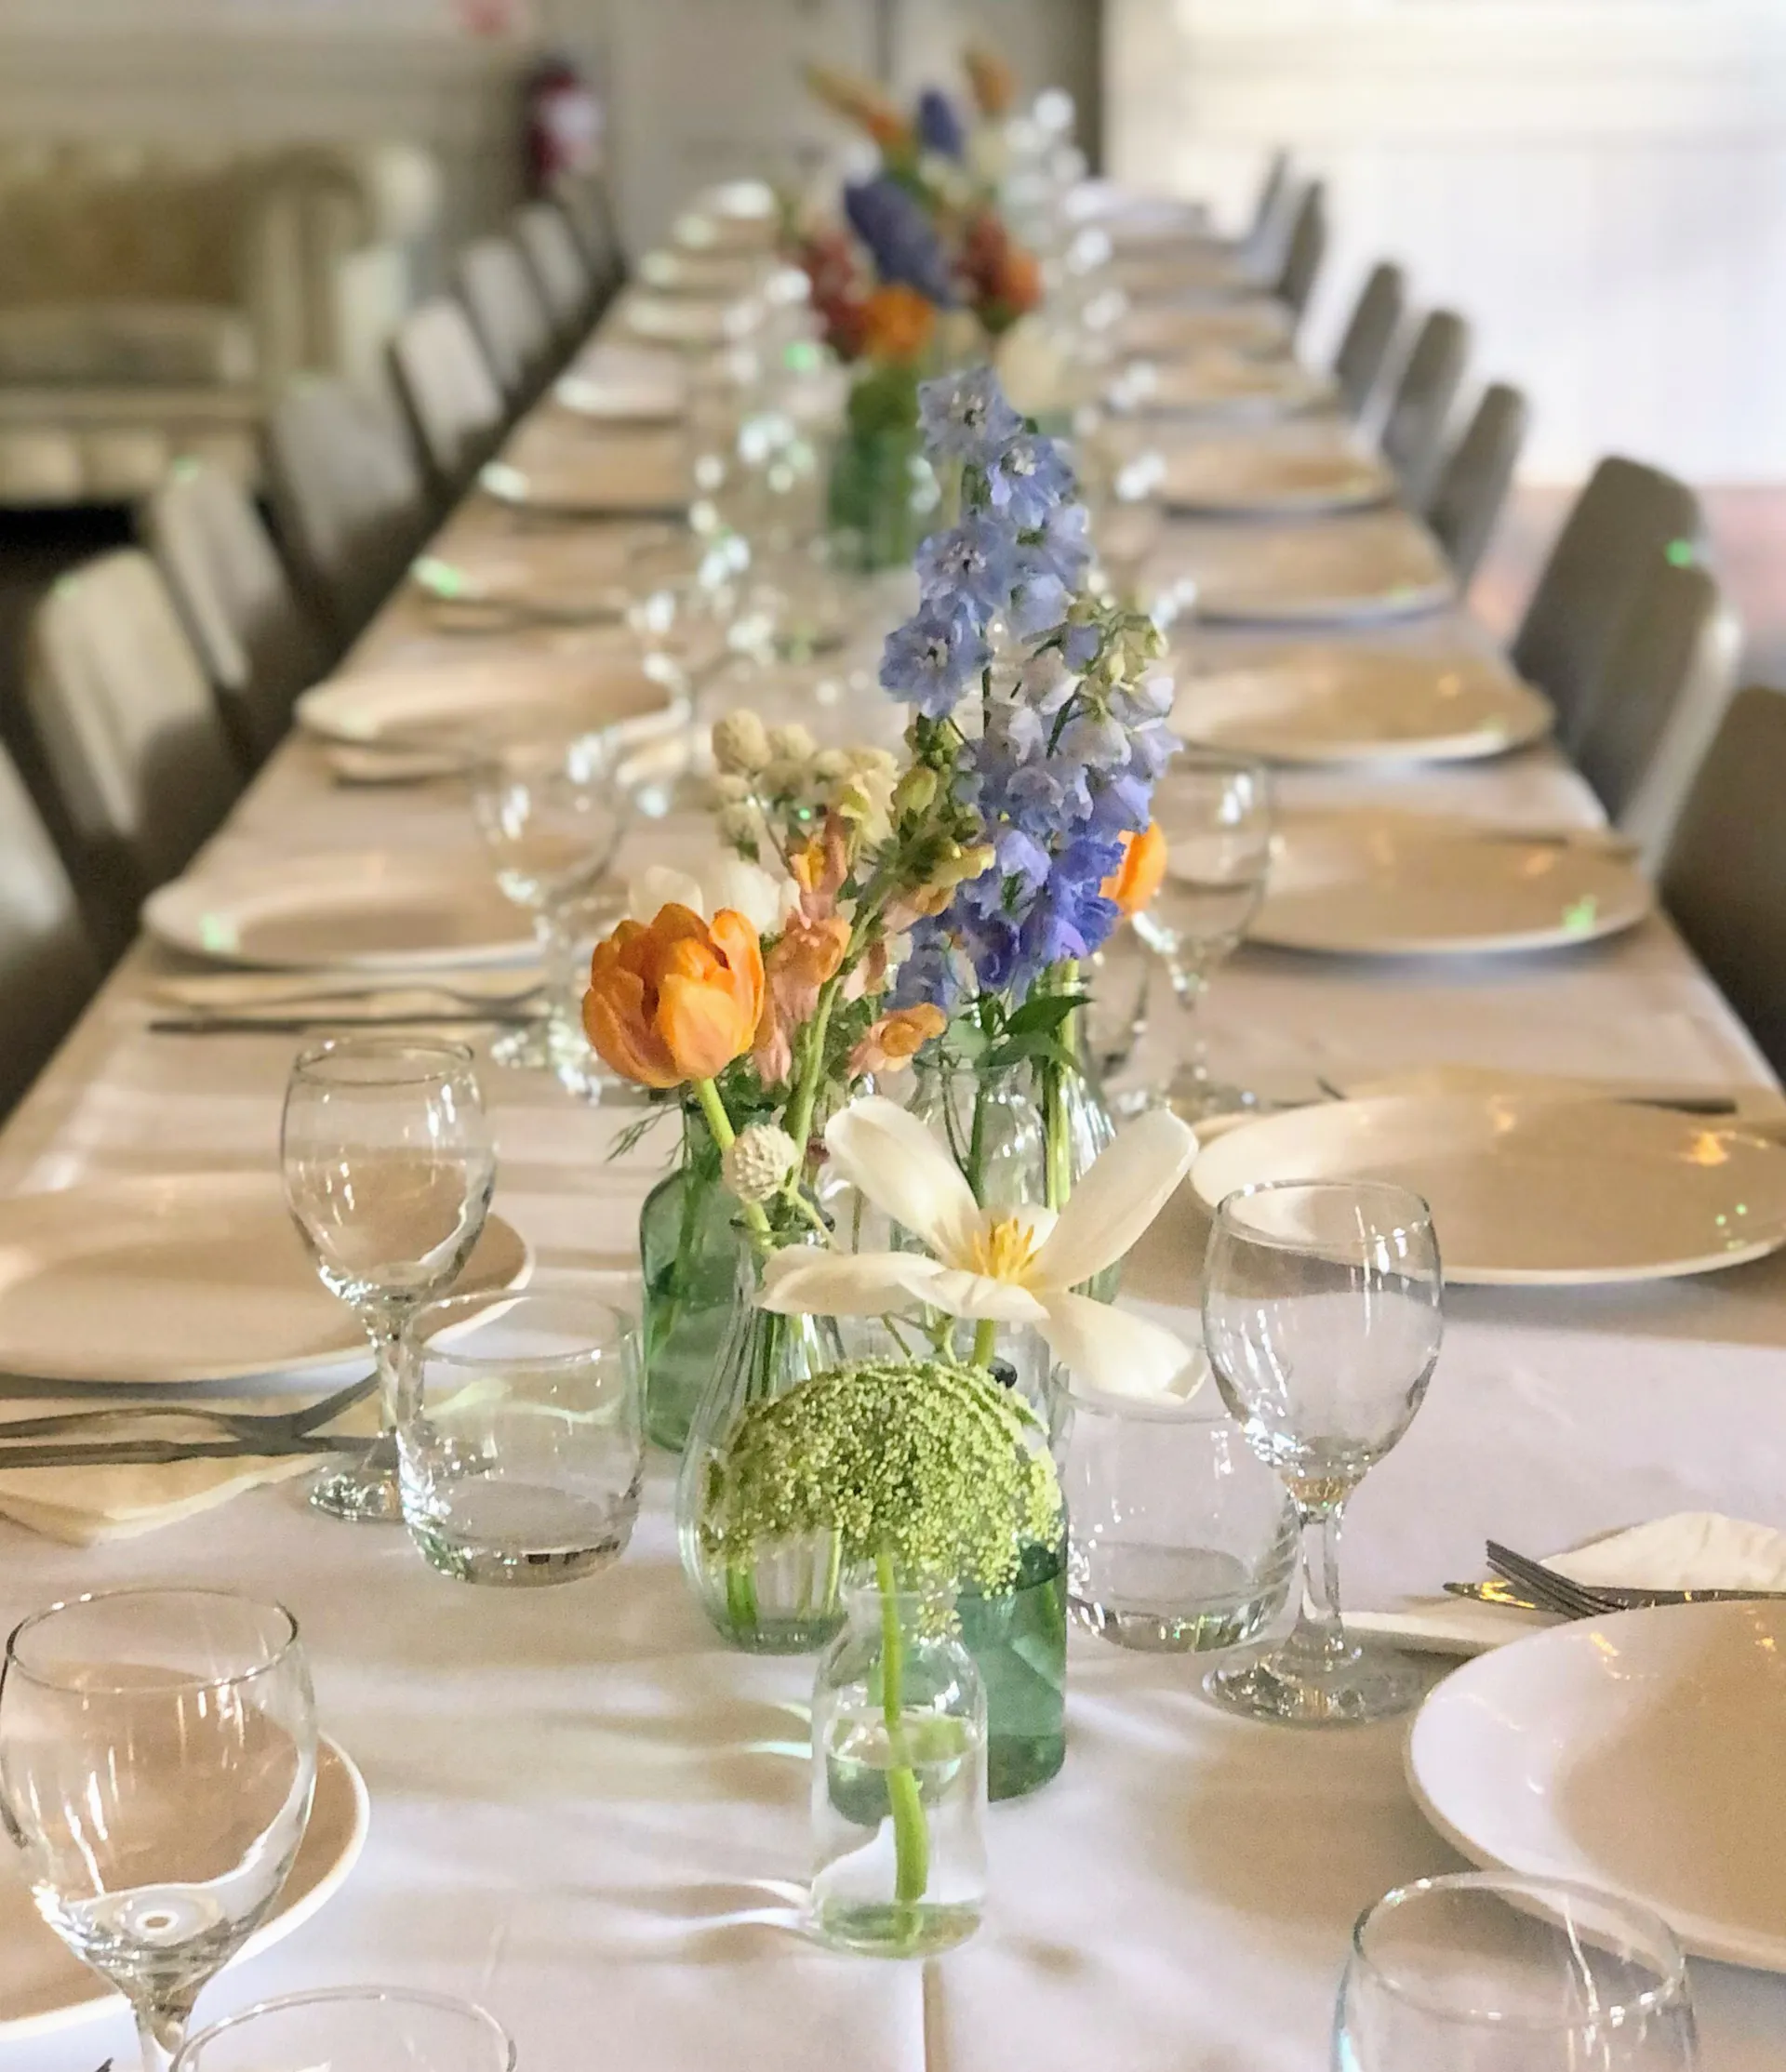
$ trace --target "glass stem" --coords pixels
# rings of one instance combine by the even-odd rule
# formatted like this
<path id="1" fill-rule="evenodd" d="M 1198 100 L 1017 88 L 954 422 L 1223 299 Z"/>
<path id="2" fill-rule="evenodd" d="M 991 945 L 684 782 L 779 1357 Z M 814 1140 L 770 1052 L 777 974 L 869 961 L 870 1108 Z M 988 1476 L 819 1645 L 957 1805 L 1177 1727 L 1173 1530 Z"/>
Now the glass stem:
<path id="1" fill-rule="evenodd" d="M 1310 1659 L 1317 1669 L 1330 1669 L 1344 1658 L 1347 1647 L 1340 1612 L 1339 1584 L 1339 1547 L 1343 1508 L 1339 1504 L 1312 1507 L 1296 1505 L 1301 1539 L 1300 1568 L 1301 1599 L 1297 1623 L 1286 1648 Z"/>
<path id="2" fill-rule="evenodd" d="M 403 1375 L 401 1359 L 401 1314 L 387 1306 L 366 1310 L 365 1322 L 373 1351 L 380 1385 L 380 1435 L 388 1437 L 398 1428 Z"/>
<path id="3" fill-rule="evenodd" d="M 195 1998 L 195 1991 L 176 2003 L 142 2004 L 134 2008 L 140 2042 L 143 2072 L 170 2072 L 173 2060 L 182 2044 Z"/>
<path id="4" fill-rule="evenodd" d="M 1179 954 L 1166 960 L 1178 1011 L 1179 1035 L 1177 1046 L 1180 1076 L 1201 1085 L 1209 1078 L 1202 1020 L 1198 1011 L 1207 988 L 1207 974 L 1200 963 L 1191 963 Z"/>

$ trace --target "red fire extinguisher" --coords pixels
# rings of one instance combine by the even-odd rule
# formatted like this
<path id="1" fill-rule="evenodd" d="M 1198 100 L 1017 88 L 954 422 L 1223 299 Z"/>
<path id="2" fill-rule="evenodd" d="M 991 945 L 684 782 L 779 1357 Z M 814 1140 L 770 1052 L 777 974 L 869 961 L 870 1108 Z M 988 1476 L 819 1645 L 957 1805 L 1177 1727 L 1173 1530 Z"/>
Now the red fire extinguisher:
<path id="1" fill-rule="evenodd" d="M 565 176 L 589 175 L 599 170 L 602 156 L 604 120 L 601 100 L 576 66 L 566 56 L 554 55 L 543 59 L 529 75 L 526 86 L 526 172 L 530 193 L 545 194 Z"/>

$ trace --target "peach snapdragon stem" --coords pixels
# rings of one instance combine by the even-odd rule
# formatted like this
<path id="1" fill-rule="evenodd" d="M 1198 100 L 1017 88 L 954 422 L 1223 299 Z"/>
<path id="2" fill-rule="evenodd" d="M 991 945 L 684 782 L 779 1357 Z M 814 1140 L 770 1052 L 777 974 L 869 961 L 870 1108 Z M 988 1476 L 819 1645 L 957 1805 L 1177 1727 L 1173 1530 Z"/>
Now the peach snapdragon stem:
<path id="1" fill-rule="evenodd" d="M 711 1133 L 722 1155 L 736 1142 L 736 1133 L 713 1079 L 695 1079 L 691 1082 Z M 766 1216 L 760 1203 L 746 1202 L 740 1204 L 743 1219 L 756 1237 L 766 1242 L 773 1235 Z"/>

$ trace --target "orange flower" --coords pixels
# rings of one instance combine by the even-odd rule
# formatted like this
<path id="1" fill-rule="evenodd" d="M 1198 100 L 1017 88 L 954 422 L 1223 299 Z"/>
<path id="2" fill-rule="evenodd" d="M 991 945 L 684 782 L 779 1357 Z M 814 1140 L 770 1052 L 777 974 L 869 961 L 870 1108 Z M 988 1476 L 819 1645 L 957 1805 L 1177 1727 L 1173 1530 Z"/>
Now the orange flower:
<path id="1" fill-rule="evenodd" d="M 1125 916 L 1133 916 L 1150 905 L 1165 877 L 1167 858 L 1166 843 L 1156 823 L 1151 823 L 1144 830 L 1124 834 L 1124 857 L 1116 870 L 1102 883 L 1102 894 L 1114 901 Z"/>
<path id="2" fill-rule="evenodd" d="M 662 907 L 648 926 L 628 919 L 594 949 L 583 1012 L 584 1028 L 595 1051 L 613 1069 L 633 1082 L 660 1089 L 711 1077 L 751 1047 L 763 1009 L 766 987 L 764 963 L 756 930 L 740 912 L 721 908 L 710 924 L 687 908 L 673 902 Z"/>
<path id="3" fill-rule="evenodd" d="M 911 126 L 898 107 L 873 81 L 843 69 L 814 63 L 806 67 L 807 88 L 824 104 L 860 126 L 885 150 L 911 142 Z"/>
<path id="4" fill-rule="evenodd" d="M 926 1042 L 941 1034 L 947 1024 L 945 1015 L 936 1006 L 927 1003 L 892 1011 L 873 1023 L 849 1056 L 847 1070 L 852 1077 L 903 1068 Z"/>
<path id="5" fill-rule="evenodd" d="M 866 352 L 874 358 L 900 362 L 916 360 L 927 350 L 935 325 L 935 307 L 926 297 L 906 284 L 895 283 L 878 287 L 868 296 L 863 312 L 863 339 Z"/>
<path id="6" fill-rule="evenodd" d="M 993 294 L 1018 314 L 1026 312 L 1038 305 L 1041 299 L 1042 280 L 1039 263 L 1033 254 L 1014 245 L 1007 247 L 993 284 Z"/>
<path id="7" fill-rule="evenodd" d="M 963 60 L 976 105 L 983 114 L 995 118 L 1008 113 L 1016 100 L 1016 78 L 1011 67 L 994 51 L 984 44 L 970 44 L 964 52 Z"/>
<path id="8" fill-rule="evenodd" d="M 792 1068 L 792 1034 L 813 1016 L 820 990 L 839 970 L 849 943 L 851 923 L 842 915 L 812 917 L 803 912 L 793 914 L 766 960 L 766 990 L 752 1048 L 760 1077 L 768 1084 L 781 1082 Z"/>

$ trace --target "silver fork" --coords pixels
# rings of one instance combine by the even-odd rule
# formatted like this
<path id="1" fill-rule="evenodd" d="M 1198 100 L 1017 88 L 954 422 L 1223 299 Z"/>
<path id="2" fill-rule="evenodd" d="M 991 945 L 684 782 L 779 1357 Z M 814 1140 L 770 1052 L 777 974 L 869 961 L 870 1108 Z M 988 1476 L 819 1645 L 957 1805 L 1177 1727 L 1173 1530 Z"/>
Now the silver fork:
<path id="1" fill-rule="evenodd" d="M 1624 1610 L 1704 1602 L 1755 1601 L 1781 1598 L 1786 1593 L 1742 1589 L 1650 1589 L 1579 1584 L 1557 1571 L 1491 1540 L 1486 1543 L 1487 1563 L 1492 1572 L 1525 1591 L 1539 1607 L 1570 1618 L 1592 1618 Z"/>
<path id="2" fill-rule="evenodd" d="M 321 1430 L 341 1414 L 371 1395 L 378 1386 L 377 1375 L 367 1375 L 319 1401 L 290 1412 L 262 1414 L 221 1410 L 201 1403 L 180 1402 L 102 1405 L 90 1410 L 56 1413 L 0 1422 L 0 1444 L 77 1432 L 94 1424 L 174 1418 L 214 1424 L 237 1440 L 293 1441 Z"/>

